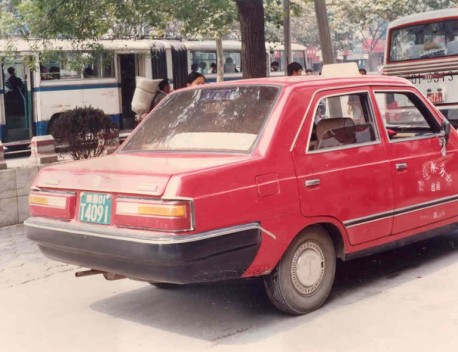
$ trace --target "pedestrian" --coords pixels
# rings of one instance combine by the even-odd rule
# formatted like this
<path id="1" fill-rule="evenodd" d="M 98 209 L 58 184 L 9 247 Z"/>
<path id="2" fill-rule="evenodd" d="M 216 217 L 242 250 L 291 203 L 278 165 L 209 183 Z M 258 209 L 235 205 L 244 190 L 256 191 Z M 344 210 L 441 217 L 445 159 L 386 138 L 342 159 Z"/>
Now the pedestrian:
<path id="1" fill-rule="evenodd" d="M 279 63 L 277 61 L 273 61 L 271 64 L 271 72 L 277 72 L 279 69 Z"/>
<path id="2" fill-rule="evenodd" d="M 194 87 L 196 86 L 205 84 L 206 82 L 205 76 L 203 74 L 194 71 L 189 74 L 187 80 L 187 87 Z"/>
<path id="3" fill-rule="evenodd" d="M 10 67 L 6 70 L 10 75 L 5 83 L 6 87 L 12 92 L 14 93 L 18 93 L 22 90 L 23 84 L 22 80 L 16 76 L 15 69 L 14 67 Z"/>
<path id="4" fill-rule="evenodd" d="M 151 110 L 164 98 L 165 98 L 167 94 L 169 94 L 171 89 L 170 84 L 170 80 L 166 78 L 165 78 L 158 84 L 158 89 L 156 93 L 152 103 Z"/>
<path id="5" fill-rule="evenodd" d="M 298 76 L 302 75 L 303 68 L 301 64 L 297 62 L 291 62 L 287 67 L 287 72 L 288 76 Z"/>
<path id="6" fill-rule="evenodd" d="M 203 62 L 200 62 L 198 66 L 199 66 L 197 72 L 201 73 L 202 74 L 206 73 L 205 72 L 206 67 L 206 63 L 202 61 Z"/>
<path id="7" fill-rule="evenodd" d="M 136 123 L 138 124 L 153 110 L 155 106 L 157 106 L 162 99 L 166 97 L 167 94 L 169 94 L 171 89 L 170 84 L 170 80 L 166 78 L 165 78 L 158 84 L 158 89 L 153 99 L 150 107 L 149 112 L 141 114 L 142 115 L 137 115 L 136 119 Z"/>
<path id="8" fill-rule="evenodd" d="M 224 65 L 224 72 L 227 73 L 233 73 L 238 72 L 238 71 L 234 62 L 233 61 L 233 60 L 230 56 L 226 58 Z"/>
<path id="9" fill-rule="evenodd" d="M 210 66 L 210 68 L 208 73 L 214 74 L 217 73 L 217 64 L 215 63 L 211 63 Z"/>
<path id="10" fill-rule="evenodd" d="M 367 72 L 365 68 L 359 68 L 359 73 L 362 75 L 367 75 Z"/>
<path id="11" fill-rule="evenodd" d="M 305 70 L 305 75 L 309 76 L 307 75 L 313 75 L 313 70 L 308 68 L 308 69 Z"/>

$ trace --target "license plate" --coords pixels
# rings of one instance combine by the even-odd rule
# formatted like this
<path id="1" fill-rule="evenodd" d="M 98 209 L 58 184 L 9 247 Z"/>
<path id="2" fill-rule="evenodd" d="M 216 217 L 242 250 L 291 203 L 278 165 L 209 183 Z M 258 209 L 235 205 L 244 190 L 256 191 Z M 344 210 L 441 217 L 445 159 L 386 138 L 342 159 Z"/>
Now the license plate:
<path id="1" fill-rule="evenodd" d="M 110 224 L 112 205 L 112 195 L 108 194 L 103 194 L 86 192 L 82 192 L 80 196 L 79 219 L 80 221 L 101 224 Z"/>
<path id="2" fill-rule="evenodd" d="M 433 103 L 440 103 L 444 101 L 444 93 L 442 92 L 437 92 L 433 93 L 427 93 L 427 98 Z"/>

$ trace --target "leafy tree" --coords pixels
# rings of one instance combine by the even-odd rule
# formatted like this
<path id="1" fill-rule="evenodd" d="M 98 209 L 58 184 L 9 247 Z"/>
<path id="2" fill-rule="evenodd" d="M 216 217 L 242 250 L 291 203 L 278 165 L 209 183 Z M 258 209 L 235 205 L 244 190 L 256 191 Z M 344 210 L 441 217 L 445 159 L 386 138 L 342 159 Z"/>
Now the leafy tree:
<path id="1" fill-rule="evenodd" d="M 186 36 L 199 37 L 210 37 L 216 39 L 217 49 L 217 59 L 218 81 L 223 81 L 223 58 L 222 37 L 228 35 L 233 26 L 237 21 L 237 10 L 233 1 L 221 0 L 206 1 L 196 0 L 176 0 L 168 4 L 166 12 L 170 13 L 170 20 L 175 18 L 181 22 L 182 26 L 182 31 Z"/>

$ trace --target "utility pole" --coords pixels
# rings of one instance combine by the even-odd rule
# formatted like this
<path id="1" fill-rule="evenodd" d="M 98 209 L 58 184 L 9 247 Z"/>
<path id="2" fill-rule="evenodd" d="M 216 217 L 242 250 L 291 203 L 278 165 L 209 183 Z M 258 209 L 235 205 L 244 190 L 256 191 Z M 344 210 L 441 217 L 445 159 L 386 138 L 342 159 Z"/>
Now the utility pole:
<path id="1" fill-rule="evenodd" d="M 285 73 L 286 71 L 286 67 L 292 60 L 291 38 L 290 21 L 290 0 L 283 0 L 283 19 L 284 25 L 283 23 L 284 31 L 284 44 L 285 66 Z"/>
<path id="2" fill-rule="evenodd" d="M 322 55 L 323 59 L 323 64 L 329 64 L 334 63 L 334 57 L 333 52 L 330 32 L 327 12 L 325 0 L 314 0 L 316 14 L 321 46 Z"/>

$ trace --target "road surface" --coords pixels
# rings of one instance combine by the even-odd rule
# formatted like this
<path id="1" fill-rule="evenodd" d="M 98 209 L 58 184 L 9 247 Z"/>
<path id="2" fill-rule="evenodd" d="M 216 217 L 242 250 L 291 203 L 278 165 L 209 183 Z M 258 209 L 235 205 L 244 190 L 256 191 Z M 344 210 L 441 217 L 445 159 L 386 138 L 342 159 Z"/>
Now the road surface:
<path id="1" fill-rule="evenodd" d="M 284 315 L 271 306 L 263 291 L 262 282 L 257 280 L 185 287 L 170 290 L 158 289 L 148 284 L 128 280 L 106 281 L 100 276 L 74 278 L 77 268 L 46 259 L 24 235 L 22 225 L 0 228 L 0 351 L 10 352 L 73 351 L 77 352 L 196 351 L 305 351 L 309 352 L 346 351 L 435 351 L 458 351 L 458 233 L 451 233 L 423 243 L 338 265 L 337 279 L 328 302 L 319 310 L 306 316 L 292 317 Z"/>

